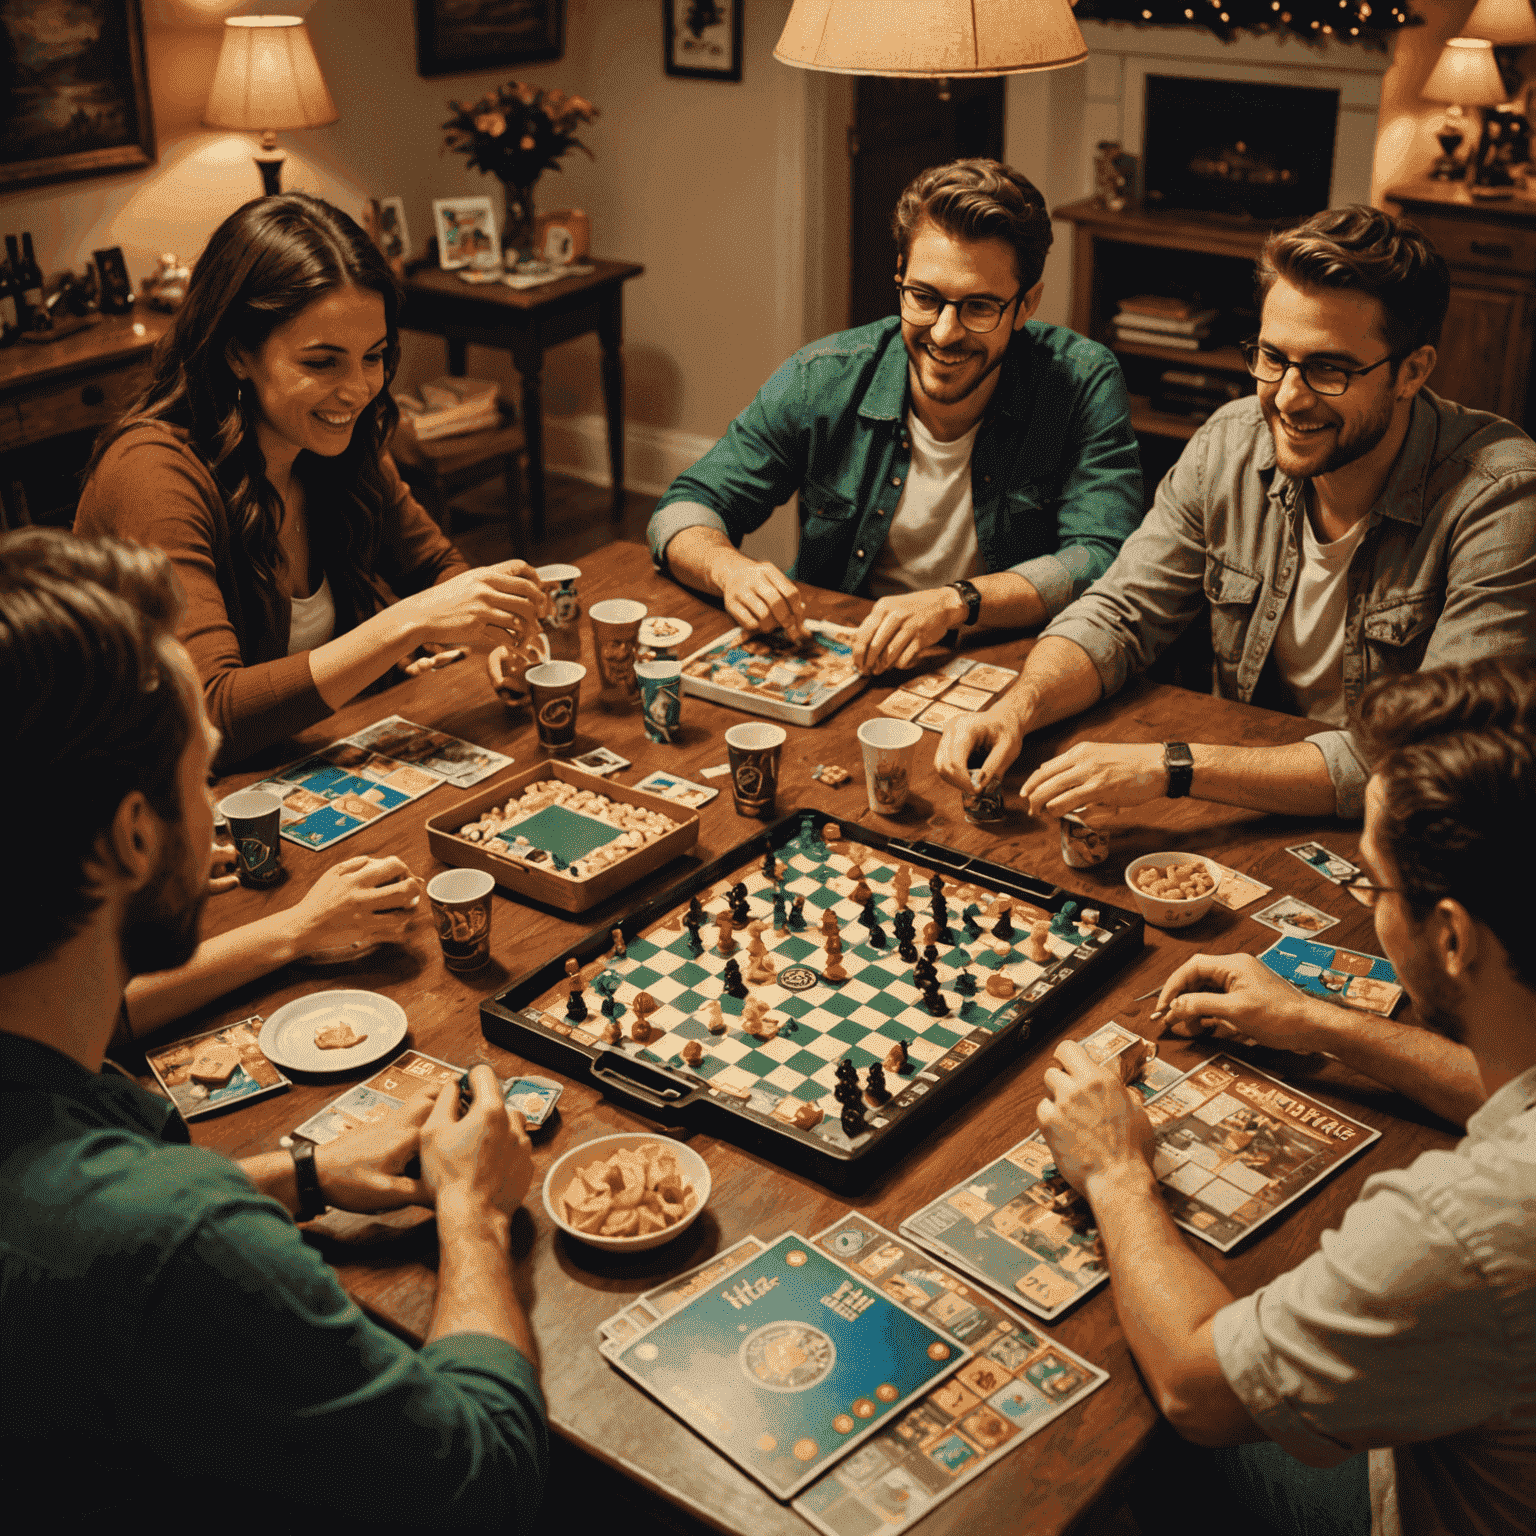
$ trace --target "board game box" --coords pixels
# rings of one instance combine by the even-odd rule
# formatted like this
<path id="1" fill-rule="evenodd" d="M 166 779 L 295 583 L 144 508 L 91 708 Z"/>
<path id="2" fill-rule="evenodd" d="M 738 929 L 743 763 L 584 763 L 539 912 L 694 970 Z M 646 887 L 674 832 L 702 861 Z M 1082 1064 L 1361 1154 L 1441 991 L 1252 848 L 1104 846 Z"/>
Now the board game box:
<path id="1" fill-rule="evenodd" d="M 859 1187 L 1071 1014 L 1143 945 L 1141 917 L 1103 904 L 1090 907 L 1059 887 L 947 848 L 850 825 L 828 846 L 824 811 L 793 811 L 737 849 L 637 905 L 620 920 L 625 954 L 612 954 L 609 931 L 595 931 L 480 1005 L 486 1037 L 678 1128 L 719 1135 L 835 1189 Z M 903 867 L 911 878 L 908 912 L 922 929 L 911 960 L 901 958 L 898 929 Z M 729 991 L 729 964 L 749 975 L 760 943 L 772 978 Z M 721 955 L 719 926 L 739 885 L 739 938 Z M 824 923 L 838 927 L 843 978 L 829 979 Z M 926 928 L 934 922 L 934 880 L 947 926 L 929 962 Z M 885 1074 L 884 1093 L 869 1090 L 869 1072 L 890 1064 L 893 1050 L 906 1061 Z M 578 969 L 583 1001 L 572 1005 L 567 961 Z M 933 967 L 932 993 L 925 993 L 916 972 L 919 958 Z M 844 1129 L 849 1094 L 858 1100 L 858 1129 Z M 1042 929 L 1043 960 L 1031 959 L 1032 927 Z M 688 926 L 690 900 L 698 903 L 698 936 Z"/>
<path id="2" fill-rule="evenodd" d="M 962 713 L 986 710 L 1019 675 L 1017 671 L 965 657 L 956 657 L 943 666 L 906 682 L 878 703 L 877 708 L 883 713 L 896 718 L 913 721 L 926 730 L 939 733 L 948 721 Z"/>
<path id="3" fill-rule="evenodd" d="M 721 1282 L 713 1283 L 609 1356 L 617 1367 L 778 1497 L 788 1499 L 898 1415 L 935 1382 L 949 1375 L 972 1355 L 968 1346 L 798 1234 L 790 1231 Z"/>
<path id="4" fill-rule="evenodd" d="M 854 629 L 817 620 L 806 621 L 807 641 L 793 642 L 781 632 L 748 635 L 738 627 L 691 653 L 683 662 L 682 686 L 685 693 L 791 724 L 811 726 L 828 716 L 865 687 L 869 679 L 854 668 L 851 651 Z"/>

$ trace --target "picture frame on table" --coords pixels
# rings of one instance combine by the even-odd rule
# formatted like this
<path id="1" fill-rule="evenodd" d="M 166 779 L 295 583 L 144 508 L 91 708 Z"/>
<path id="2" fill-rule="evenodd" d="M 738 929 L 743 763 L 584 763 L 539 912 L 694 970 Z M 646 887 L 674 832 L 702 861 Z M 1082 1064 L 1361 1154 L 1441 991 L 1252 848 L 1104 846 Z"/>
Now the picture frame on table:
<path id="1" fill-rule="evenodd" d="M 97 270 L 99 302 L 101 311 L 106 314 L 125 314 L 132 308 L 135 302 L 135 297 L 121 248 L 113 247 L 94 251 L 92 257 Z"/>
<path id="2" fill-rule="evenodd" d="M 433 208 L 438 246 L 439 265 L 444 271 L 469 267 L 487 269 L 499 267 L 502 262 L 501 244 L 497 230 L 494 206 L 489 196 L 480 195 L 433 200 Z"/>
<path id="3" fill-rule="evenodd" d="M 403 198 L 399 196 L 368 199 L 364 209 L 363 223 L 365 228 L 396 275 L 403 277 L 405 264 L 411 257 L 411 246 Z"/>
<path id="4" fill-rule="evenodd" d="M 664 73 L 676 77 L 739 83 L 742 79 L 744 28 L 744 0 L 662 0 L 664 29 Z"/>
<path id="5" fill-rule="evenodd" d="M 512 65 L 561 59 L 564 48 L 565 0 L 521 0 L 514 6 L 503 0 L 414 0 L 418 76 L 423 78 L 496 69 Z"/>
<path id="6" fill-rule="evenodd" d="M 48 42 L 43 65 L 23 72 L 0 100 L 0 189 L 142 169 L 156 163 L 157 152 L 145 57 L 141 0 L 71 0 L 67 30 L 54 40 L 38 39 L 38 49 Z M 37 0 L 0 0 L 0 34 L 31 37 L 45 20 Z"/>

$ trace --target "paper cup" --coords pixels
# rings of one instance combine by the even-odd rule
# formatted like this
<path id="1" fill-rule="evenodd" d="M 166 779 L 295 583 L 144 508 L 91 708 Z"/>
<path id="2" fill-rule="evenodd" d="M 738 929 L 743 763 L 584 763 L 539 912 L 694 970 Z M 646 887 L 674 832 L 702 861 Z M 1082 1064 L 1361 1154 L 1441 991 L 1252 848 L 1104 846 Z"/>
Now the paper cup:
<path id="1" fill-rule="evenodd" d="M 229 795 L 219 803 L 218 812 L 226 820 L 237 854 L 237 873 L 240 884 L 255 889 L 267 888 L 277 883 L 282 873 L 280 831 L 281 800 L 274 794 L 258 790 L 244 790 Z"/>
<path id="2" fill-rule="evenodd" d="M 1108 831 L 1090 824 L 1079 811 L 1064 814 L 1059 821 L 1060 849 L 1063 862 L 1069 867 L 1079 869 L 1097 866 L 1105 861 L 1110 851 L 1110 840 Z"/>
<path id="3" fill-rule="evenodd" d="M 576 585 L 582 574 L 579 568 L 570 564 L 557 563 L 536 567 L 536 574 L 542 588 L 549 598 L 549 609 L 543 621 L 546 630 L 559 630 L 576 626 L 581 612 Z"/>
<path id="4" fill-rule="evenodd" d="M 971 772 L 972 788 L 961 792 L 962 809 L 967 822 L 976 825 L 985 825 L 1001 821 L 1004 815 L 1004 791 L 1001 781 L 983 786 L 979 782 L 980 769 L 972 768 Z"/>
<path id="5" fill-rule="evenodd" d="M 570 747 L 575 741 L 579 708 L 579 691 L 587 670 L 581 664 L 564 660 L 548 662 L 529 668 L 525 677 L 532 701 L 535 724 L 541 745 L 549 751 Z"/>
<path id="6" fill-rule="evenodd" d="M 456 973 L 476 970 L 488 963 L 492 909 L 491 896 L 495 884 L 494 877 L 486 871 L 465 868 L 448 870 L 435 876 L 428 884 L 427 889 L 446 967 Z"/>
<path id="7" fill-rule="evenodd" d="M 895 815 L 905 806 L 909 792 L 909 780 L 914 748 L 926 733 L 913 722 L 881 717 L 868 720 L 859 726 L 857 734 L 862 750 L 869 810 L 879 815 Z"/>
<path id="8" fill-rule="evenodd" d="M 634 670 L 637 659 L 639 626 L 648 611 L 644 603 L 628 599 L 610 599 L 593 605 L 588 613 L 593 627 L 595 654 L 605 702 L 638 705 L 640 701 L 640 688 Z"/>
<path id="9" fill-rule="evenodd" d="M 676 741 L 680 728 L 682 664 L 674 660 L 659 660 L 638 664 L 635 668 L 642 696 L 642 717 L 647 738 L 654 743 L 671 743 Z"/>
<path id="10" fill-rule="evenodd" d="M 781 748 L 788 735 L 781 726 L 759 723 L 746 723 L 731 727 L 725 733 L 730 764 L 733 794 L 737 815 L 766 820 L 772 816 L 777 792 Z"/>

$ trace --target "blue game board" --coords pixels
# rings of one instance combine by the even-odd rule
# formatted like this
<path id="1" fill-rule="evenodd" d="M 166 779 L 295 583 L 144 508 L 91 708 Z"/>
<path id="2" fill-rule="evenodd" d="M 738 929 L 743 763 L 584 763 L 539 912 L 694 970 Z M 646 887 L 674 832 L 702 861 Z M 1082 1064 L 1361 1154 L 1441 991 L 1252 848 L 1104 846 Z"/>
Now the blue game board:
<path id="1" fill-rule="evenodd" d="M 1258 956 L 1262 963 L 1296 988 L 1312 996 L 1385 1017 L 1389 1017 L 1403 993 L 1394 967 L 1384 958 L 1286 934 Z"/>

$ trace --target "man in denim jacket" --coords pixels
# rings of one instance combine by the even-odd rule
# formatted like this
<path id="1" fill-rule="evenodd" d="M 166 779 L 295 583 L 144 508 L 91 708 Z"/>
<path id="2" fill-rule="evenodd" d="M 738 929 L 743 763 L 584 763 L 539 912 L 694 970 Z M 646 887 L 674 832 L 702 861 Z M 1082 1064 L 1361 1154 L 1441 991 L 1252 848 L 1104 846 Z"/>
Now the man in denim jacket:
<path id="1" fill-rule="evenodd" d="M 879 599 L 854 640 L 854 662 L 866 673 L 909 664 L 924 647 L 963 625 L 1038 627 L 1062 610 L 1108 567 L 1143 511 L 1139 462 L 1122 374 L 1110 351 L 1061 328 L 1033 322 L 1052 228 L 1041 195 L 1024 177 L 992 160 L 967 160 L 926 171 L 904 191 L 892 221 L 899 248 L 900 314 L 805 347 L 782 366 L 703 459 L 668 488 L 651 520 L 649 538 L 658 566 L 698 590 L 721 595 L 729 614 L 749 631 L 782 627 L 798 636 L 802 609 L 794 580 Z M 740 553 L 740 540 L 799 492 L 800 550 L 791 574 Z"/>
<path id="2" fill-rule="evenodd" d="M 1420 232 L 1372 208 L 1328 211 L 1270 239 L 1260 266 L 1262 329 L 1247 351 L 1258 394 L 1224 407 L 1198 432 L 1160 487 L 1153 507 L 1102 581 L 1050 623 L 1015 686 L 991 711 L 950 722 L 935 760 L 941 774 L 960 786 L 983 753 L 985 778 L 996 781 L 1018 754 L 1025 734 L 1077 713 L 1143 670 L 1190 624 L 1208 610 L 1218 695 L 1293 710 L 1320 727 L 1301 744 L 1264 748 L 1175 743 L 1120 745 L 1080 743 L 1031 774 L 1021 790 L 1032 813 L 1058 814 L 1089 802 L 1128 807 L 1169 793 L 1293 815 L 1361 817 L 1367 770 L 1347 723 L 1366 686 L 1376 677 L 1536 650 L 1536 444 L 1499 417 L 1460 407 L 1426 390 L 1450 293 L 1447 268 Z"/>

